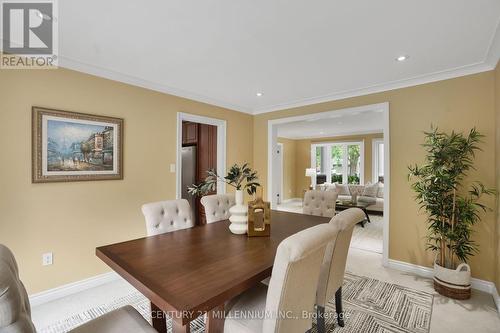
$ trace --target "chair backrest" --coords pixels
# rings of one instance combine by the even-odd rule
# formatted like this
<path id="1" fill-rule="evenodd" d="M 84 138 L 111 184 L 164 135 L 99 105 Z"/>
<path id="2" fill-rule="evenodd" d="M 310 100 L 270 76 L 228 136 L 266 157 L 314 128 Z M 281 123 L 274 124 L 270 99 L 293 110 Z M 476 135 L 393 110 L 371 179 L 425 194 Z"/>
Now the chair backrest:
<path id="1" fill-rule="evenodd" d="M 338 194 L 334 191 L 309 190 L 304 194 L 303 211 L 304 214 L 320 216 L 333 217 L 335 214 L 335 206 Z"/>
<path id="2" fill-rule="evenodd" d="M 174 231 L 177 230 L 189 228 L 194 226 L 194 222 L 192 217 L 191 208 L 188 201 L 184 199 L 180 199 L 178 200 L 174 200 L 157 202 L 145 204 L 142 207 L 142 211 L 144 215 L 146 224 L 147 235 L 151 236 Z"/>
<path id="3" fill-rule="evenodd" d="M 203 196 L 200 201 L 204 208 L 207 223 L 211 223 L 219 221 L 228 219 L 230 215 L 229 208 L 235 205 L 235 194 L 217 194 L 215 195 L 211 195 Z"/>
<path id="4" fill-rule="evenodd" d="M 19 278 L 17 263 L 11 251 L 5 246 L 0 243 L 0 333 L 35 333 L 36 331 L 31 319 L 29 299 L 24 286 Z"/>
<path id="5" fill-rule="evenodd" d="M 317 288 L 321 264 L 328 244 L 336 237 L 337 230 L 332 224 L 322 224 L 307 229 L 288 237 L 280 243 L 277 250 L 266 300 L 266 315 L 264 319 L 263 328 L 263 333 L 290 332 L 304 332 L 312 327 L 312 316 L 303 316 L 304 311 L 310 314 L 314 311 L 315 296 Z M 293 317 L 297 316 L 298 319 L 290 318 L 289 314 Z"/>
<path id="6" fill-rule="evenodd" d="M 316 299 L 316 304 L 324 307 L 326 303 L 334 297 L 336 291 L 342 286 L 345 270 L 348 252 L 353 231 L 355 225 L 365 218 L 364 212 L 358 208 L 350 208 L 336 215 L 329 223 L 337 229 L 338 233 L 334 241 L 328 245 L 321 268 Z"/>

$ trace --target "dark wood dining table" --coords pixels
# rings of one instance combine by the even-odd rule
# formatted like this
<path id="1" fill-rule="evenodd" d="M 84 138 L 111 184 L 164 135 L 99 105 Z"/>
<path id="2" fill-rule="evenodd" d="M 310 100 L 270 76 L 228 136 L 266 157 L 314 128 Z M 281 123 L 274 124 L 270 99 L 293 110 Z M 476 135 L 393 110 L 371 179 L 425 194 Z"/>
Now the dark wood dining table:
<path id="1" fill-rule="evenodd" d="M 257 284 L 271 274 L 277 247 L 282 240 L 291 235 L 318 224 L 329 222 L 330 218 L 292 213 L 273 210 L 271 214 L 271 237 L 250 237 L 232 234 L 228 228 L 230 222 L 226 220 L 195 227 L 100 247 L 96 248 L 96 255 L 150 300 L 153 326 L 159 332 L 167 332 L 166 315 L 172 317 L 172 332 L 190 332 L 190 321 L 206 313 L 206 332 L 222 332 L 224 324 L 222 313 L 226 302 Z"/>

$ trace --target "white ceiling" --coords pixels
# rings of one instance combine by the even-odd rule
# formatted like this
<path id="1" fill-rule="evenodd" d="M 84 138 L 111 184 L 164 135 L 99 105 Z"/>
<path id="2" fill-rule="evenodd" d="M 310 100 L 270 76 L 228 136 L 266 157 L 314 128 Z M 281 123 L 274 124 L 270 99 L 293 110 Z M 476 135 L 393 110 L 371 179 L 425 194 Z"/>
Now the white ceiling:
<path id="1" fill-rule="evenodd" d="M 274 0 L 215 0 L 211 1 L 181 0 L 146 1 L 128 0 L 59 0 L 59 42 L 61 66 L 249 113 L 258 113 L 391 89 L 493 69 L 500 54 L 499 34 L 495 37 L 500 15 L 500 0 L 421 0 L 417 1 L 383 0 L 346 1 L 336 0 L 298 1 Z M 410 55 L 409 61 L 399 63 L 394 60 L 400 54 Z M 263 97 L 257 97 L 256 92 L 264 92 Z"/>
<path id="2" fill-rule="evenodd" d="M 296 121 L 277 125 L 277 136 L 292 139 L 318 138 L 325 137 L 331 137 L 349 135 L 375 133 L 383 133 L 384 121 L 382 110 L 374 109 L 361 112 L 350 112 L 346 113 L 338 112 L 324 116 L 318 115 L 318 118 Z"/>

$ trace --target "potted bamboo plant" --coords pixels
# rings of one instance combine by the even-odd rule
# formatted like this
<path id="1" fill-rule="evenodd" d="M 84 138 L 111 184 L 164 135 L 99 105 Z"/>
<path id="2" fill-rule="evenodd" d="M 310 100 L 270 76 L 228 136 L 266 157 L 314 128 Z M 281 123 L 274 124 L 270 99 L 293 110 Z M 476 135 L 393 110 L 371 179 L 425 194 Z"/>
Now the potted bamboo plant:
<path id="1" fill-rule="evenodd" d="M 221 181 L 235 188 L 235 205 L 229 209 L 231 215 L 229 219 L 231 223 L 230 228 L 231 232 L 238 234 L 245 234 L 247 231 L 247 208 L 244 204 L 243 190 L 246 190 L 249 195 L 252 195 L 256 193 L 257 187 L 260 187 L 258 180 L 257 172 L 251 169 L 247 162 L 240 166 L 235 164 L 231 167 L 228 173 L 225 177 L 219 176 L 216 171 L 212 169 L 207 172 L 207 176 L 205 180 L 198 184 L 194 184 L 188 188 L 188 193 L 198 196 L 202 196 L 216 190 L 217 182 Z"/>
<path id="2" fill-rule="evenodd" d="M 454 132 L 450 134 L 443 132 L 431 127 L 431 131 L 425 133 L 425 140 L 423 146 L 426 152 L 425 164 L 410 166 L 408 177 L 421 209 L 425 211 L 427 216 L 428 235 L 427 249 L 436 253 L 436 258 L 434 264 L 434 288 L 440 294 L 457 299 L 469 299 L 471 294 L 471 274 L 470 267 L 467 263 L 468 259 L 478 252 L 478 246 L 472 238 L 473 226 L 480 221 L 481 217 L 480 213 L 491 210 L 479 201 L 483 195 L 496 195 L 496 190 L 487 187 L 480 182 L 474 182 L 469 185 L 465 185 L 465 179 L 469 171 L 474 168 L 473 164 L 476 151 L 481 150 L 479 145 L 483 136 L 474 128 L 466 135 Z"/>

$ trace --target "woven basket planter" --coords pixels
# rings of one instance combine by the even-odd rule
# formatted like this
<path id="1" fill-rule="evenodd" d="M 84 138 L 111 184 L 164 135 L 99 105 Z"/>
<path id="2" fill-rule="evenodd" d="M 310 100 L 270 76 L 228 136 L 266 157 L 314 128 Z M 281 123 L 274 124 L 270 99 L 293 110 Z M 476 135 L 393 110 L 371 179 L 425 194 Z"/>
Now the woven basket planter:
<path id="1" fill-rule="evenodd" d="M 471 274 L 470 265 L 463 263 L 461 264 L 454 270 L 443 267 L 436 263 L 434 263 L 434 289 L 440 294 L 454 299 L 463 300 L 471 298 Z"/>

